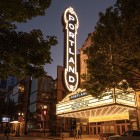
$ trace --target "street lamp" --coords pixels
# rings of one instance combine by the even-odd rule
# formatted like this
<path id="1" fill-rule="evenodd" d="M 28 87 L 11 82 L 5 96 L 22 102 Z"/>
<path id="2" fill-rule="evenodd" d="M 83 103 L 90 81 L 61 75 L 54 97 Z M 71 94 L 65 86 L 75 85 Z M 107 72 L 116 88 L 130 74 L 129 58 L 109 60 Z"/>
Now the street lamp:
<path id="1" fill-rule="evenodd" d="M 44 118 L 43 123 L 43 127 L 44 137 L 45 135 L 45 125 L 47 112 L 47 106 L 45 105 L 43 105 L 43 114 Z"/>
<path id="2" fill-rule="evenodd" d="M 47 107 L 45 104 L 43 107 L 43 114 L 46 115 L 48 113 L 46 111 Z"/>
<path id="3" fill-rule="evenodd" d="M 22 123 L 24 120 L 24 113 L 20 113 L 19 111 L 18 115 L 18 119 L 19 125 L 18 130 L 16 134 L 16 136 L 20 136 L 20 133 L 21 129 L 19 128 L 23 127 Z"/>
<path id="4" fill-rule="evenodd" d="M 24 84 L 21 84 L 20 82 L 19 89 L 20 93 L 23 93 L 25 89 Z"/>
<path id="5" fill-rule="evenodd" d="M 24 113 L 18 113 L 18 116 L 24 116 Z"/>

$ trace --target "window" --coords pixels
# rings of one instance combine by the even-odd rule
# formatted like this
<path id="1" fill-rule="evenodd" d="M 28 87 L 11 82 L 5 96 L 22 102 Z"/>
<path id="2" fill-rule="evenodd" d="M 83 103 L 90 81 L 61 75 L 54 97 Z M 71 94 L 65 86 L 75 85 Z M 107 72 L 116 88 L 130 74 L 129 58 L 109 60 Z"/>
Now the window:
<path id="1" fill-rule="evenodd" d="M 132 136 L 132 131 L 128 131 L 126 132 L 121 136 Z"/>
<path id="2" fill-rule="evenodd" d="M 133 136 L 140 136 L 140 131 L 133 131 Z"/>
<path id="3" fill-rule="evenodd" d="M 125 120 L 117 120 L 116 123 L 117 124 L 125 123 Z"/>

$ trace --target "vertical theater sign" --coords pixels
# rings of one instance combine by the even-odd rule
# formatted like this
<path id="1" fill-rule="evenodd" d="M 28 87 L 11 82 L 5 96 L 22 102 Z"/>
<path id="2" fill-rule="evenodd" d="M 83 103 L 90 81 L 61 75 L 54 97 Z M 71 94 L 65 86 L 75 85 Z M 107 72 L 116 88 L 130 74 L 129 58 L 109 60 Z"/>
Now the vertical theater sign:
<path id="1" fill-rule="evenodd" d="M 77 30 L 79 26 L 79 24 L 77 16 L 73 8 L 69 7 L 64 12 L 62 21 L 64 28 L 64 60 L 64 82 L 66 87 L 68 91 L 75 91 L 77 89 L 78 85 L 78 75 L 77 68 L 76 51 L 76 38 Z"/>

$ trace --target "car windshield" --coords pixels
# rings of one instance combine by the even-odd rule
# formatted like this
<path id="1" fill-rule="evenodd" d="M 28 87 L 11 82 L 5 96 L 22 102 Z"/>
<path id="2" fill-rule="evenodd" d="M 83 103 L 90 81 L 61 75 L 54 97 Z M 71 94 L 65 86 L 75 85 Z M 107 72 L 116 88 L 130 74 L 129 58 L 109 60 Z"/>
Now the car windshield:
<path id="1" fill-rule="evenodd" d="M 124 136 L 132 136 L 132 131 L 128 131 L 123 134 L 121 135 Z"/>

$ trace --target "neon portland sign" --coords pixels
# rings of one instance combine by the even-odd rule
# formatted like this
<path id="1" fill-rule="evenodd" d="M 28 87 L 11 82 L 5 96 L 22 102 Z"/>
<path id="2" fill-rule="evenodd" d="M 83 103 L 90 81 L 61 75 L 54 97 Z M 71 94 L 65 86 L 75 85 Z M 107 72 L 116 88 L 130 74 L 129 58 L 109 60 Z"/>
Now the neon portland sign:
<path id="1" fill-rule="evenodd" d="M 76 51 L 76 38 L 77 30 L 79 26 L 79 24 L 77 16 L 73 9 L 73 8 L 70 7 L 66 9 L 63 15 L 63 19 L 64 33 L 64 65 L 64 82 L 66 87 L 68 91 L 75 91 L 77 89 L 78 85 L 78 75 L 77 68 Z"/>

